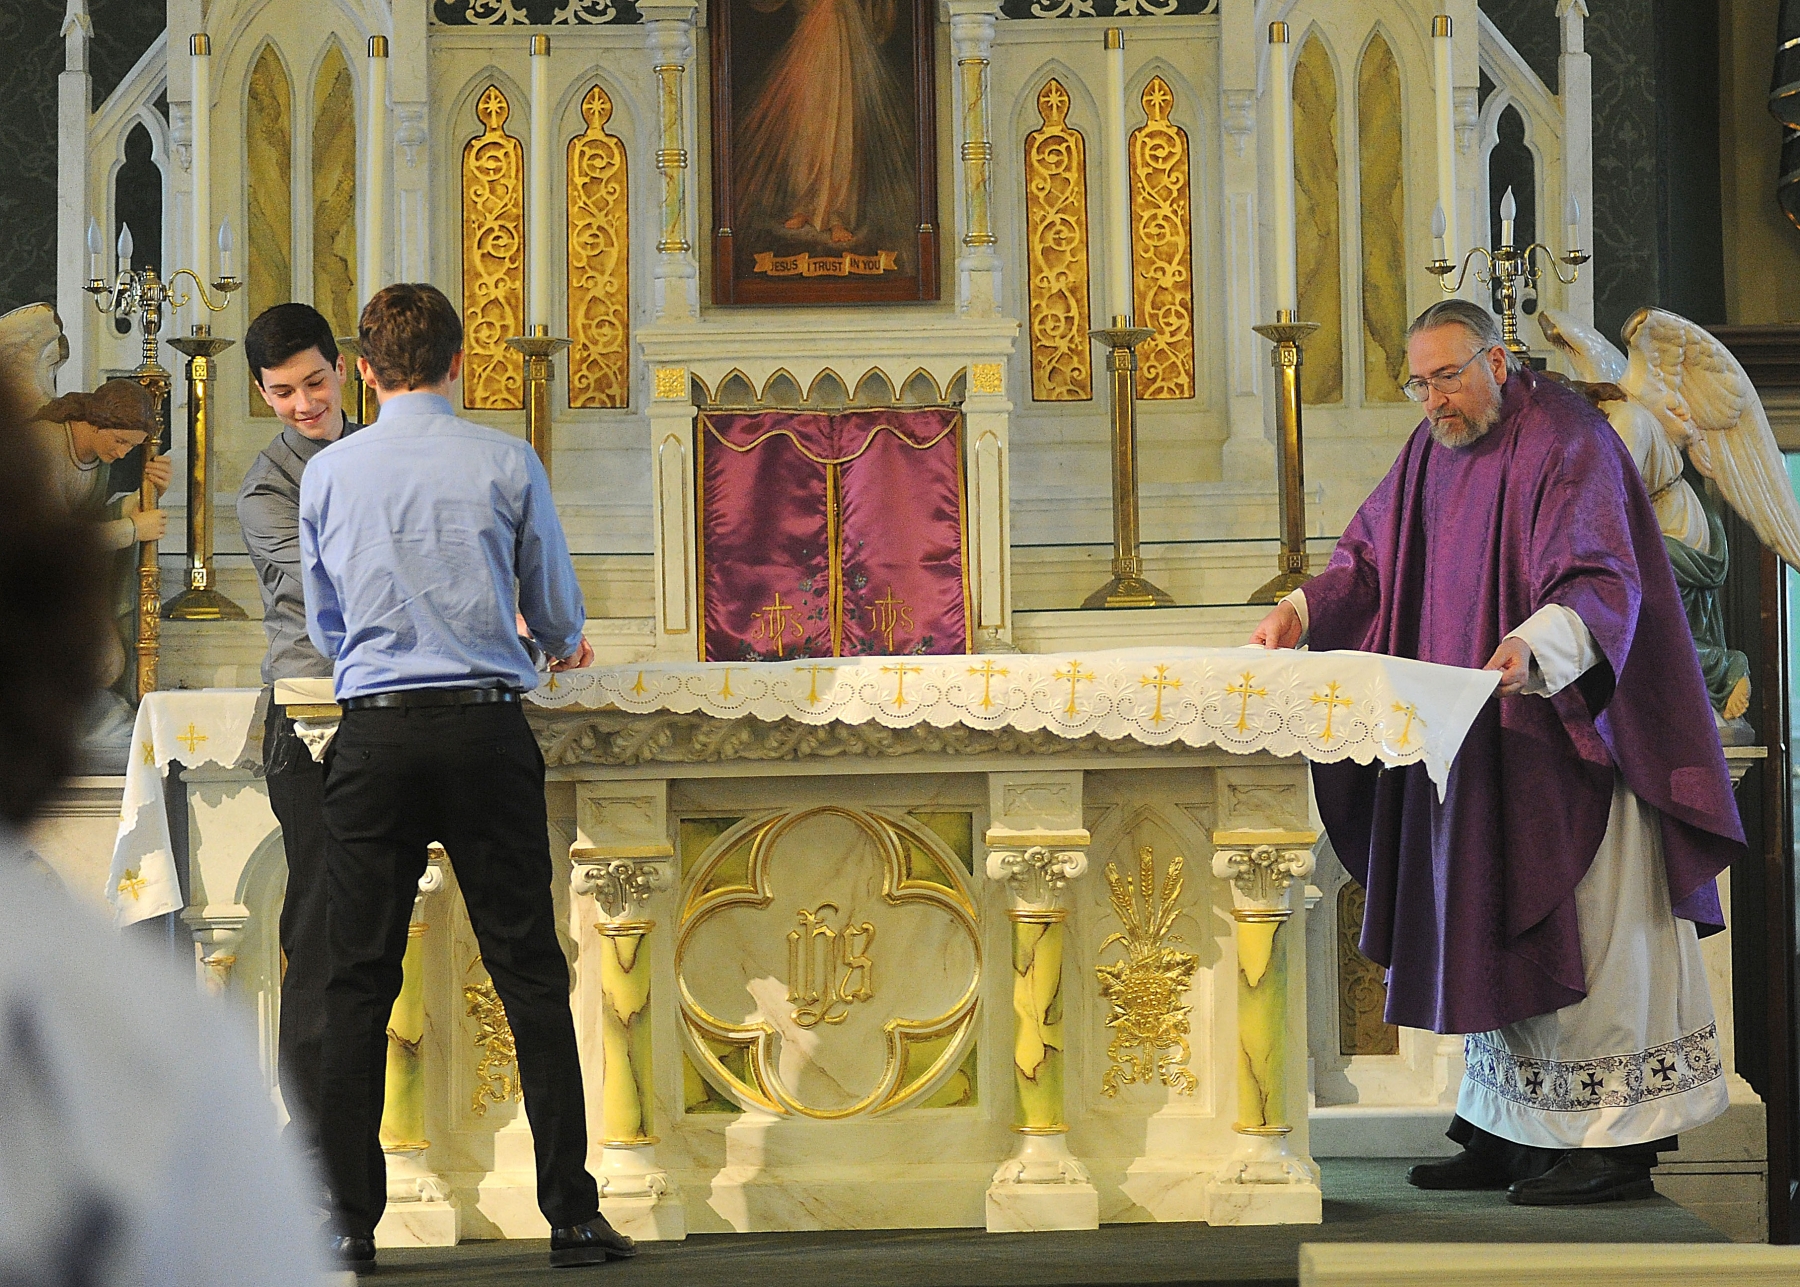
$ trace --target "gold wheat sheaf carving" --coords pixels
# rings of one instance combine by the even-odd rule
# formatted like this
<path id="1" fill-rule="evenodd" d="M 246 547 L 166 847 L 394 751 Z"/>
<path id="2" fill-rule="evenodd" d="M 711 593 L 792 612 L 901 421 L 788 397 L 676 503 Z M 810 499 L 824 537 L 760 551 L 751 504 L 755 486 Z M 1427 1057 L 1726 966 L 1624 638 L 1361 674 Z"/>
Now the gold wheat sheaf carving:
<path id="1" fill-rule="evenodd" d="M 1137 321 L 1156 330 L 1139 348 L 1138 398 L 1143 399 L 1182 399 L 1194 397 L 1193 280 L 1191 266 L 1191 199 L 1188 137 L 1170 118 L 1175 96 L 1161 76 L 1153 76 L 1140 97 L 1147 121 L 1130 136 L 1134 297 Z"/>
<path id="2" fill-rule="evenodd" d="M 465 335 L 464 406 L 473 409 L 520 409 L 523 405 L 522 357 L 504 344 L 508 338 L 523 334 L 523 146 L 502 129 L 511 109 L 499 87 L 490 85 L 481 95 L 475 111 L 485 130 L 465 146 L 462 165 Z"/>
<path id="3" fill-rule="evenodd" d="M 1085 142 L 1080 132 L 1066 125 L 1070 99 L 1065 87 L 1051 78 L 1036 99 L 1043 126 L 1025 138 L 1029 320 L 1033 398 L 1039 401 L 1071 401 L 1092 399 L 1088 243 Z"/>
<path id="4" fill-rule="evenodd" d="M 588 91 L 580 107 L 588 129 L 571 140 L 567 148 L 568 221 L 568 322 L 570 339 L 568 396 L 570 408 L 625 408 L 629 403 L 629 269 L 627 156 L 623 143 L 604 129 L 614 111 L 611 99 L 597 84 Z"/>
<path id="5" fill-rule="evenodd" d="M 1180 911 L 1177 905 L 1183 886 L 1184 857 L 1176 854 L 1170 862 L 1159 894 L 1152 848 L 1140 849 L 1138 881 L 1120 874 L 1115 863 L 1108 862 L 1105 872 L 1112 906 L 1125 930 L 1108 936 L 1099 947 L 1101 954 L 1114 944 L 1124 945 L 1124 960 L 1095 966 L 1102 996 L 1112 1008 L 1105 1022 L 1114 1031 L 1107 1052 L 1111 1065 L 1103 1077 L 1102 1093 L 1113 1098 L 1122 1085 L 1156 1080 L 1182 1094 L 1193 1094 L 1198 1080 L 1186 1066 L 1190 1058 L 1191 1007 L 1182 1002 L 1199 962 L 1198 956 L 1166 946 L 1181 939 L 1170 931 Z"/>

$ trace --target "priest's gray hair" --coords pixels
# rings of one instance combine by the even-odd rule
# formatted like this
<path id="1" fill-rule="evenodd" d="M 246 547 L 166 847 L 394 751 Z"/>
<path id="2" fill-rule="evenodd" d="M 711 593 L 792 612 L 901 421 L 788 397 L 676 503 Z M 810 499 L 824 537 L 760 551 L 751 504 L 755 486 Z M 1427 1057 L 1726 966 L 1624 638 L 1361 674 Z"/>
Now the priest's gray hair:
<path id="1" fill-rule="evenodd" d="M 1406 332 L 1407 342 L 1421 332 L 1448 325 L 1461 326 L 1479 350 L 1484 351 L 1504 344 L 1498 320 L 1485 308 L 1468 300 L 1452 298 L 1431 305 L 1413 320 Z M 1506 353 L 1506 367 L 1510 371 L 1519 369 L 1520 361 L 1509 349 Z"/>

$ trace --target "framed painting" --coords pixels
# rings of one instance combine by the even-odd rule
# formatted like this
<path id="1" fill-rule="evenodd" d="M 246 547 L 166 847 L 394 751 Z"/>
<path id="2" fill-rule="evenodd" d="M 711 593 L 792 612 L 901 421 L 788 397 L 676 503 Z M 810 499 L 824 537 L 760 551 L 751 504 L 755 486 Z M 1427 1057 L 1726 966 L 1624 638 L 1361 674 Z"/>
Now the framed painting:
<path id="1" fill-rule="evenodd" d="M 939 291 L 933 55 L 933 0 L 710 0 L 714 222 L 714 302 L 722 304 L 831 304 L 938 299 Z"/>

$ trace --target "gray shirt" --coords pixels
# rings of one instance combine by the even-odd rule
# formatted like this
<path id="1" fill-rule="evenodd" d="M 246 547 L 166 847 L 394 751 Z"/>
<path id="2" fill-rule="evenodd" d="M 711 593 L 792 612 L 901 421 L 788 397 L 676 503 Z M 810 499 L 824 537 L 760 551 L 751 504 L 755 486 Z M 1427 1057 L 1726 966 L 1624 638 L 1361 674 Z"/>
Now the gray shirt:
<path id="1" fill-rule="evenodd" d="M 308 637 L 300 561 L 299 530 L 299 501 L 301 478 L 308 462 L 329 443 L 305 437 L 286 425 L 248 468 L 236 504 L 244 542 L 259 578 L 268 648 L 261 670 L 265 684 L 280 679 L 333 677 L 333 664 L 319 653 Z M 346 417 L 344 437 L 361 427 Z"/>

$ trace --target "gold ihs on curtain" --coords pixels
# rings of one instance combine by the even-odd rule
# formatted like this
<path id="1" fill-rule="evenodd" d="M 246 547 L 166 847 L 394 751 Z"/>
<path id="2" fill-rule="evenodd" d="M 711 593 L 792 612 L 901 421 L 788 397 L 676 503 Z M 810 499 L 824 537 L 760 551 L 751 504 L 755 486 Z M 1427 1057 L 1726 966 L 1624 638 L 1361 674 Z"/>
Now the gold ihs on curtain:
<path id="1" fill-rule="evenodd" d="M 567 150 L 568 224 L 568 320 L 570 340 L 568 396 L 571 408 L 623 408 L 629 405 L 629 299 L 628 178 L 626 150 L 621 140 L 605 131 L 614 104 L 601 86 L 593 85 L 580 105 L 588 128 L 569 142 Z"/>
<path id="2" fill-rule="evenodd" d="M 1131 133 L 1129 148 L 1131 179 L 1131 220 L 1135 310 L 1138 324 L 1154 328 L 1155 333 L 1138 348 L 1138 396 L 1143 399 L 1182 399 L 1194 397 L 1193 285 L 1191 263 L 1191 201 L 1188 137 L 1170 119 L 1175 97 L 1163 77 L 1153 75 L 1140 96 L 1147 122 Z"/>
<path id="3" fill-rule="evenodd" d="M 1088 241 L 1085 142 L 1081 133 L 1066 124 L 1071 100 L 1064 86 L 1052 77 L 1036 99 L 1043 126 L 1026 137 L 1024 151 L 1026 195 L 1030 349 L 1033 399 L 1040 401 L 1068 401 L 1092 399 Z"/>
<path id="4" fill-rule="evenodd" d="M 465 407 L 473 409 L 520 409 L 523 405 L 522 356 L 507 347 L 505 340 L 523 333 L 524 230 L 522 193 L 524 161 L 522 144 L 503 130 L 511 108 L 500 88 L 490 85 L 478 99 L 476 113 L 485 130 L 465 146 L 462 159 L 465 362 L 463 380 Z"/>

